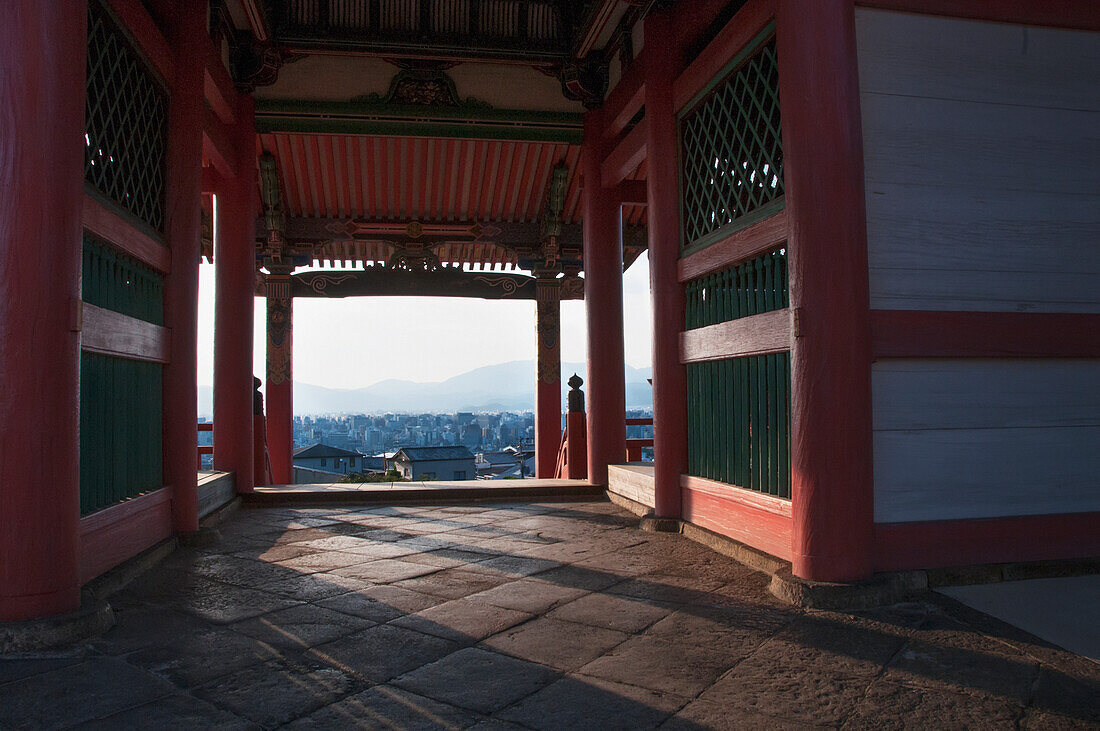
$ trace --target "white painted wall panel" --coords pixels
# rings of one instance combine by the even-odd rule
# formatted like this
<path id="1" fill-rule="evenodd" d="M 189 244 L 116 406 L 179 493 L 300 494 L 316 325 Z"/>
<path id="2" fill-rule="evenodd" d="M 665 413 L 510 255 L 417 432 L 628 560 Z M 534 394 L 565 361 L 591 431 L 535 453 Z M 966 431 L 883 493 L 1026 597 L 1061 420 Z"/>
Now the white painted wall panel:
<path id="1" fill-rule="evenodd" d="M 980 360 L 900 359 L 879 361 L 873 365 L 875 520 L 881 523 L 1100 511 L 1100 362 L 1084 360 Z"/>
<path id="2" fill-rule="evenodd" d="M 856 24 L 859 43 L 861 88 L 868 92 L 1032 106 L 1100 111 L 1100 55 L 1096 51 L 1096 35 L 1089 32 L 959 20 L 943 17 L 857 8 Z"/>
<path id="3" fill-rule="evenodd" d="M 884 309 L 1074 312 L 1100 312 L 1100 81 L 1100 34 L 1024 27 L 857 8 L 872 308 Z"/>

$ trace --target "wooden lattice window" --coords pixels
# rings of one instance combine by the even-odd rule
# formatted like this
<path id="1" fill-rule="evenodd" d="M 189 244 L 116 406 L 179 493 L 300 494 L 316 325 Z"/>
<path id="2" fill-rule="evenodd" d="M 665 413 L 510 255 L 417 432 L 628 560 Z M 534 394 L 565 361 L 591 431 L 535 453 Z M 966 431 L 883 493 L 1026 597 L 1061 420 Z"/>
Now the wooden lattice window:
<path id="1" fill-rule="evenodd" d="M 774 251 L 689 282 L 686 286 L 686 329 L 694 329 L 770 311 L 789 307 L 789 294 L 786 249 L 779 249 Z"/>
<path id="2" fill-rule="evenodd" d="M 755 221 L 781 205 L 784 190 L 777 58 L 775 41 L 773 37 L 733 60 L 729 71 L 683 114 L 680 121 L 681 159 L 682 245 L 684 249 L 697 249 L 715 241 L 734 229 Z"/>
<path id="3" fill-rule="evenodd" d="M 160 230 L 164 219 L 165 169 L 168 94 L 114 19 L 98 0 L 88 0 L 85 142 L 85 180 L 106 197 L 155 229 Z"/>

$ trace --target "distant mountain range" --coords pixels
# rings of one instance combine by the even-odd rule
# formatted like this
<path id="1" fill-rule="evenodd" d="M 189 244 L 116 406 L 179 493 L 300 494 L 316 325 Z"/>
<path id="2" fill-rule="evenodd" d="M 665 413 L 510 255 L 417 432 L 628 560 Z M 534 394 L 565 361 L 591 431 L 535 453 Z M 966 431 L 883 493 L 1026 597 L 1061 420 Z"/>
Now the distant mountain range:
<path id="1" fill-rule="evenodd" d="M 337 389 L 296 382 L 294 386 L 294 412 L 299 414 L 405 412 L 434 413 L 461 411 L 515 411 L 534 410 L 535 361 L 527 360 L 484 366 L 439 382 L 424 383 L 395 379 L 388 379 L 360 389 Z M 652 369 L 626 366 L 626 403 L 628 408 L 652 407 L 652 389 L 646 379 L 651 377 Z M 578 363 L 562 363 L 563 409 L 568 388 L 566 381 L 574 372 L 585 378 L 585 365 Z M 212 387 L 199 386 L 199 414 L 208 417 L 212 414 Z"/>

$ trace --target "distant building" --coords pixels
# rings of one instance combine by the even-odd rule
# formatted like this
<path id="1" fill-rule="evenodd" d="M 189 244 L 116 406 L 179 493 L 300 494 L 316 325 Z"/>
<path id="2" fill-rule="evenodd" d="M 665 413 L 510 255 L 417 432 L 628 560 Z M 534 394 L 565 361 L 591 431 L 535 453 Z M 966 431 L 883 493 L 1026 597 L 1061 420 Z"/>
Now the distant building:
<path id="1" fill-rule="evenodd" d="M 362 462 L 364 456 L 356 452 L 323 444 L 316 444 L 311 446 L 299 448 L 293 452 L 293 466 L 322 471 L 344 474 L 361 471 L 364 466 Z"/>
<path id="2" fill-rule="evenodd" d="M 464 445 L 451 447 L 404 447 L 398 450 L 393 459 L 393 464 L 403 477 L 413 480 L 473 480 L 476 476 L 474 455 Z"/>

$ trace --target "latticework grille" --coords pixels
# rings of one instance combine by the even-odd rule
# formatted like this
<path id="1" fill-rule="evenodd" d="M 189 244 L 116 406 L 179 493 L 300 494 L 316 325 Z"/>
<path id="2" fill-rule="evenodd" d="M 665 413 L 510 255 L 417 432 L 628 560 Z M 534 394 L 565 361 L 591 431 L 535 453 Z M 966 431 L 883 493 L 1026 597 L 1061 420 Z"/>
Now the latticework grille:
<path id="1" fill-rule="evenodd" d="M 86 146 L 85 179 L 109 198 L 159 231 L 163 222 L 168 96 L 116 23 L 97 0 L 88 0 L 88 41 L 86 91 Z"/>
<path id="2" fill-rule="evenodd" d="M 681 120 L 681 156 L 683 248 L 702 246 L 720 237 L 719 232 L 783 196 L 782 153 L 776 46 L 772 38 L 731 73 Z"/>
<path id="3" fill-rule="evenodd" d="M 694 329 L 787 307 L 789 306 L 788 274 L 785 249 L 780 249 L 689 282 L 686 286 L 686 329 Z"/>

